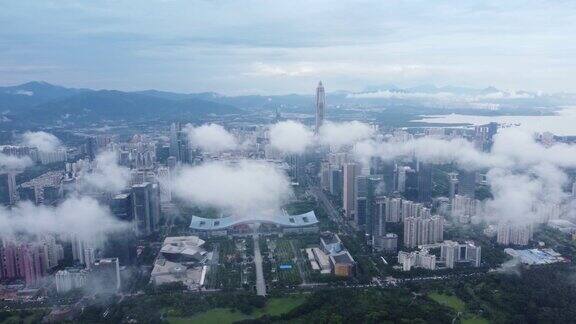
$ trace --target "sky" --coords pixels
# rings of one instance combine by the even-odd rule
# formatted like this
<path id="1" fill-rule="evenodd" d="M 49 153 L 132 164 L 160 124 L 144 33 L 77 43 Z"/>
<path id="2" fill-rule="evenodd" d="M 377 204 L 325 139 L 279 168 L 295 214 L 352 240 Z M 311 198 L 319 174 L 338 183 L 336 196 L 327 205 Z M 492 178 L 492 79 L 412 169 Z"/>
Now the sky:
<path id="1" fill-rule="evenodd" d="M 128 90 L 154 89 L 187 92 L 213 91 L 231 95 L 250 94 L 312 93 L 318 80 L 322 80 L 328 91 L 344 90 L 360 91 L 368 87 L 384 85 L 412 86 L 426 84 L 480 87 L 495 86 L 503 89 L 554 92 L 576 92 L 576 1 L 499 0 L 495 1 L 415 1 L 340 1 L 160 0 L 1 0 L 0 8 L 0 86 L 38 80 L 74 87 Z"/>

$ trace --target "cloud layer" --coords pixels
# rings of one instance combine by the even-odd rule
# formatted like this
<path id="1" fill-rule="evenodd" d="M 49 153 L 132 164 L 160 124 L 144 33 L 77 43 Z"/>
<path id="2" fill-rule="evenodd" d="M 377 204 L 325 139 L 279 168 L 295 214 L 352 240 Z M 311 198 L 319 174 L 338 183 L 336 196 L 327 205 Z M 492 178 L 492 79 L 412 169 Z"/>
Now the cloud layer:
<path id="1" fill-rule="evenodd" d="M 23 133 L 22 140 L 22 144 L 25 146 L 38 148 L 39 151 L 46 152 L 52 152 L 57 149 L 62 147 L 62 143 L 57 137 L 52 134 L 43 131 L 33 132 L 28 132 Z"/>
<path id="2" fill-rule="evenodd" d="M 106 151 L 97 155 L 94 162 L 96 166 L 91 170 L 84 170 L 81 179 L 81 190 L 90 190 L 94 189 L 105 192 L 116 193 L 124 189 L 128 186 L 131 177 L 130 170 L 127 168 L 118 164 L 118 155 L 114 152 Z"/>
<path id="3" fill-rule="evenodd" d="M 477 151 L 470 142 L 462 139 L 445 140 L 433 138 L 422 138 L 405 141 L 386 141 L 368 140 L 359 142 L 353 150 L 360 161 L 368 164 L 370 157 L 379 157 L 384 160 L 392 160 L 415 157 L 420 161 L 430 163 L 455 163 L 463 169 L 487 171 L 486 178 L 494 197 L 486 202 L 485 216 L 494 220 L 508 220 L 516 222 L 532 222 L 541 219 L 545 213 L 563 201 L 567 196 L 563 189 L 567 185 L 568 177 L 563 169 L 576 167 L 576 146 L 560 143 L 547 147 L 537 142 L 533 134 L 514 128 L 501 130 L 495 137 L 492 151 L 489 153 Z"/>
<path id="4" fill-rule="evenodd" d="M 6 172 L 23 170 L 27 167 L 32 165 L 33 161 L 27 156 L 23 157 L 19 157 L 7 155 L 3 153 L 0 153 L 0 172 Z"/>
<path id="5" fill-rule="evenodd" d="M 185 129 L 192 145 L 196 146 L 207 152 L 215 153 L 223 151 L 232 150 L 239 146 L 235 137 L 220 125 L 216 124 L 204 124 L 198 127 L 188 124 Z"/>
<path id="6" fill-rule="evenodd" d="M 271 126 L 269 134 L 271 146 L 279 151 L 290 154 L 301 154 L 305 152 L 307 148 L 308 148 L 314 144 L 314 134 L 310 129 L 301 123 L 289 120 L 277 123 Z"/>
<path id="7" fill-rule="evenodd" d="M 217 91 L 227 93 L 287 93 L 291 92 L 310 93 L 319 79 L 326 81 L 327 89 L 361 90 L 365 85 L 388 83 L 412 84 L 433 83 L 463 84 L 482 87 L 493 84 L 500 88 L 525 88 L 531 90 L 575 90 L 576 64 L 572 58 L 576 56 L 572 40 L 576 24 L 573 14 L 576 6 L 572 1 L 513 0 L 509 1 L 385 1 L 367 0 L 360 5 L 353 1 L 292 1 L 280 2 L 254 1 L 189 1 L 181 0 L 141 2 L 136 0 L 114 1 L 52 1 L 6 0 L 0 4 L 0 19 L 3 23 L 0 32 L 0 69 L 4 83 L 26 82 L 32 79 L 83 87 L 129 89 L 147 89 L 152 88 L 190 92 Z"/>
<path id="8" fill-rule="evenodd" d="M 291 197 L 292 193 L 289 180 L 282 170 L 277 169 L 273 164 L 248 160 L 244 160 L 237 164 L 231 165 L 218 162 L 210 162 L 194 167 L 185 167 L 178 172 L 174 178 L 173 193 L 178 197 L 192 204 L 207 207 L 214 207 L 238 217 L 246 217 L 252 215 L 260 215 L 265 216 L 278 211 L 282 205 Z"/>
<path id="9" fill-rule="evenodd" d="M 41 205 L 37 206 L 29 202 L 24 202 L 20 203 L 11 209 L 3 208 L 0 209 L 0 235 L 14 235 L 21 234 L 36 235 L 47 234 L 78 235 L 84 239 L 91 238 L 125 228 L 127 225 L 115 219 L 112 215 L 108 207 L 100 205 L 95 199 L 84 197 L 73 197 L 66 200 L 57 207 L 50 207 Z"/>
<path id="10" fill-rule="evenodd" d="M 324 145 L 336 149 L 346 146 L 352 145 L 358 142 L 369 138 L 375 135 L 375 131 L 373 127 L 368 124 L 357 121 L 345 122 L 340 123 L 327 121 L 321 127 L 318 135 L 316 137 L 310 128 L 300 122 L 288 120 L 277 123 L 271 126 L 269 134 L 270 138 L 270 143 L 272 147 L 284 153 L 291 154 L 302 154 L 308 149 L 316 145 Z"/>

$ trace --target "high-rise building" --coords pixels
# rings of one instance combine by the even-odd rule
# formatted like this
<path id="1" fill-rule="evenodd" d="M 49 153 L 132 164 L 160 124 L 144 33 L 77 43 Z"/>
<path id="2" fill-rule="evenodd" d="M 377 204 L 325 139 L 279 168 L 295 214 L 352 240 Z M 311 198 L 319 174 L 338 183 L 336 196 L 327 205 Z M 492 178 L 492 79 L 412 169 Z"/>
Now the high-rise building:
<path id="1" fill-rule="evenodd" d="M 109 291 L 111 292 L 119 290 L 121 286 L 120 271 L 119 262 L 118 258 L 108 258 L 106 259 L 101 259 L 94 262 L 92 270 L 91 279 L 90 277 L 91 284 L 105 291 Z"/>
<path id="2" fill-rule="evenodd" d="M 322 126 L 325 116 L 326 102 L 325 91 L 321 81 L 320 81 L 316 89 L 315 102 L 316 115 L 315 133 L 318 134 L 321 126 Z"/>
<path id="3" fill-rule="evenodd" d="M 410 271 L 413 267 L 418 268 L 422 268 L 430 270 L 436 270 L 436 255 L 430 254 L 428 250 L 423 250 L 421 251 L 408 252 L 400 251 L 398 254 L 398 263 L 402 265 L 403 271 Z"/>
<path id="4" fill-rule="evenodd" d="M 332 195 L 336 196 L 340 196 L 342 195 L 343 183 L 343 174 L 342 170 L 338 169 L 336 170 L 332 169 L 330 173 L 330 183 L 329 190 Z"/>
<path id="5" fill-rule="evenodd" d="M 457 263 L 465 262 L 470 264 L 471 266 L 478 267 L 481 265 L 481 247 L 474 244 L 474 242 L 470 242 L 460 243 L 452 241 L 445 241 L 440 245 L 441 250 L 440 261 L 444 263 L 447 268 L 454 268 Z"/>
<path id="6" fill-rule="evenodd" d="M 16 185 L 15 174 L 11 173 L 4 173 L 0 175 L 0 203 L 4 205 L 14 205 L 17 200 L 17 189 Z"/>
<path id="7" fill-rule="evenodd" d="M 132 193 L 121 193 L 113 197 L 110 205 L 113 215 L 118 219 L 124 221 L 133 221 L 134 217 L 134 211 L 132 197 L 133 197 Z"/>
<path id="8" fill-rule="evenodd" d="M 474 199 L 475 198 L 476 180 L 476 171 L 469 171 L 461 170 L 458 175 L 458 194 L 464 196 Z"/>
<path id="9" fill-rule="evenodd" d="M 356 163 L 346 163 L 343 167 L 343 191 L 342 196 L 343 208 L 345 212 L 345 217 L 350 220 L 354 218 L 355 199 L 355 186 L 356 182 L 355 180 L 356 176 L 360 174 L 360 166 Z"/>
<path id="10" fill-rule="evenodd" d="M 69 291 L 73 289 L 83 288 L 86 284 L 88 276 L 88 272 L 86 270 L 78 269 L 71 268 L 71 269 L 60 270 L 56 272 L 55 277 L 56 289 L 58 293 L 64 293 Z"/>
<path id="11" fill-rule="evenodd" d="M 170 202 L 172 199 L 171 180 L 171 176 L 170 169 L 167 167 L 159 167 L 157 171 L 158 175 L 158 180 L 160 187 L 160 196 L 161 202 Z"/>
<path id="12" fill-rule="evenodd" d="M 328 161 L 322 161 L 320 167 L 320 184 L 322 189 L 325 190 L 329 190 L 330 184 L 331 170 L 331 166 Z"/>
<path id="13" fill-rule="evenodd" d="M 180 122 L 176 122 L 171 124 L 170 135 L 170 147 L 169 152 L 171 156 L 175 157 L 177 161 L 185 163 L 190 163 L 191 161 L 189 143 L 187 135 L 182 126 Z"/>
<path id="14" fill-rule="evenodd" d="M 8 240 L 3 240 L 0 251 L 1 273 L 0 277 L 4 279 L 24 279 L 27 287 L 36 287 L 42 278 L 46 273 L 48 262 L 45 251 L 45 246 L 41 244 L 19 243 Z"/>
<path id="15" fill-rule="evenodd" d="M 432 216 L 428 218 L 418 217 L 409 217 L 404 219 L 404 246 L 408 248 L 413 248 L 419 245 L 435 243 L 443 241 L 443 228 L 444 230 L 443 218 L 439 216 Z"/>
<path id="16" fill-rule="evenodd" d="M 132 185 L 133 209 L 133 214 L 135 223 L 135 227 L 137 234 L 143 236 L 148 235 L 157 229 L 160 216 L 160 194 L 159 185 L 156 183 L 145 182 L 141 184 Z"/>
<path id="17" fill-rule="evenodd" d="M 42 165 L 43 164 L 49 164 L 54 163 L 63 162 L 67 160 L 67 154 L 66 149 L 57 149 L 57 150 L 45 152 L 46 151 L 39 151 L 39 159 Z"/>
<path id="18" fill-rule="evenodd" d="M 422 203 L 427 203 L 431 202 L 432 196 L 432 168 L 430 164 L 426 163 L 419 163 L 419 167 L 417 171 L 417 177 L 418 201 Z"/>
<path id="19" fill-rule="evenodd" d="M 522 246 L 527 245 L 533 236 L 532 225 L 530 224 L 513 224 L 509 222 L 503 222 L 498 225 L 497 234 L 497 243 L 503 245 L 517 245 Z"/>
<path id="20" fill-rule="evenodd" d="M 393 233 L 387 233 L 383 235 L 373 235 L 373 246 L 375 250 L 387 253 L 396 253 L 397 249 L 398 236 Z"/>
<path id="21" fill-rule="evenodd" d="M 356 179 L 355 202 L 355 224 L 357 228 L 364 228 L 366 235 L 373 235 L 375 220 L 377 221 L 377 212 L 375 199 L 376 197 L 377 188 L 382 185 L 382 178 L 374 175 L 367 176 L 357 176 Z"/>

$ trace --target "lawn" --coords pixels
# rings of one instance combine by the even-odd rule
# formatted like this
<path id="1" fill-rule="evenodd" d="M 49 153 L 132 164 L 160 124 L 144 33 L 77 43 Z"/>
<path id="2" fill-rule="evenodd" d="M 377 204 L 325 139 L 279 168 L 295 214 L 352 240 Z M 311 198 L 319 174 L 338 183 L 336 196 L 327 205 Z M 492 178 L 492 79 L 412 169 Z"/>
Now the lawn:
<path id="1" fill-rule="evenodd" d="M 176 317 L 168 317 L 169 323 L 174 324 L 191 324 L 198 323 L 215 324 L 219 324 L 234 323 L 234 322 L 253 318 L 252 316 L 243 314 L 241 312 L 237 311 L 234 312 L 229 309 L 223 308 L 216 308 L 208 311 L 188 318 Z"/>
<path id="2" fill-rule="evenodd" d="M 293 296 L 291 297 L 273 298 L 269 300 L 264 308 L 255 312 L 257 317 L 264 315 L 277 316 L 288 312 L 294 309 L 304 303 L 306 297 L 300 296 Z"/>
<path id="3" fill-rule="evenodd" d="M 434 293 L 430 293 L 428 296 L 433 300 L 437 302 L 438 303 L 451 308 L 458 312 L 463 312 L 465 309 L 465 303 L 460 299 L 458 297 L 444 294 Z"/>
<path id="4" fill-rule="evenodd" d="M 456 296 L 444 294 L 436 293 L 431 293 L 427 295 L 433 300 L 438 303 L 451 308 L 458 312 L 462 313 L 460 322 L 463 324 L 487 324 L 490 322 L 483 318 L 466 312 L 466 305 L 461 299 Z"/>
<path id="5" fill-rule="evenodd" d="M 475 316 L 470 318 L 465 318 L 461 319 L 461 323 L 464 324 L 487 324 L 491 323 L 489 321 L 485 319 L 480 317 Z"/>
<path id="6" fill-rule="evenodd" d="M 215 308 L 188 318 L 176 317 L 167 317 L 170 324 L 193 324 L 197 323 L 218 324 L 226 324 L 248 319 L 253 319 L 258 318 L 264 315 L 277 316 L 288 312 L 305 302 L 305 297 L 301 296 L 293 296 L 291 297 L 273 298 L 269 300 L 264 308 L 257 310 L 251 314 L 244 314 L 238 311 L 234 311 L 226 308 Z"/>

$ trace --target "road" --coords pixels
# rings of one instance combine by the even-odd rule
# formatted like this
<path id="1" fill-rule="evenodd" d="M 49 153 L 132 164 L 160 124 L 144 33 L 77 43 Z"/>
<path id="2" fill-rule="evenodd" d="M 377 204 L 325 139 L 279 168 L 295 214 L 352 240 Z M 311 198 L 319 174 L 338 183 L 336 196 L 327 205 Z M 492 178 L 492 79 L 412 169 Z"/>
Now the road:
<path id="1" fill-rule="evenodd" d="M 259 241 L 259 237 L 257 233 L 253 234 L 254 244 L 254 258 L 256 273 L 256 287 L 257 295 L 264 296 L 266 295 L 266 284 L 264 279 L 262 263 L 262 258 L 260 250 Z"/>
<path id="2" fill-rule="evenodd" d="M 323 206 L 328 215 L 331 219 L 333 221 L 338 225 L 340 229 L 344 230 L 347 234 L 351 235 L 355 235 L 354 229 L 349 225 L 330 200 L 322 190 L 321 188 L 313 186 L 315 187 L 310 187 L 310 191 Z"/>

